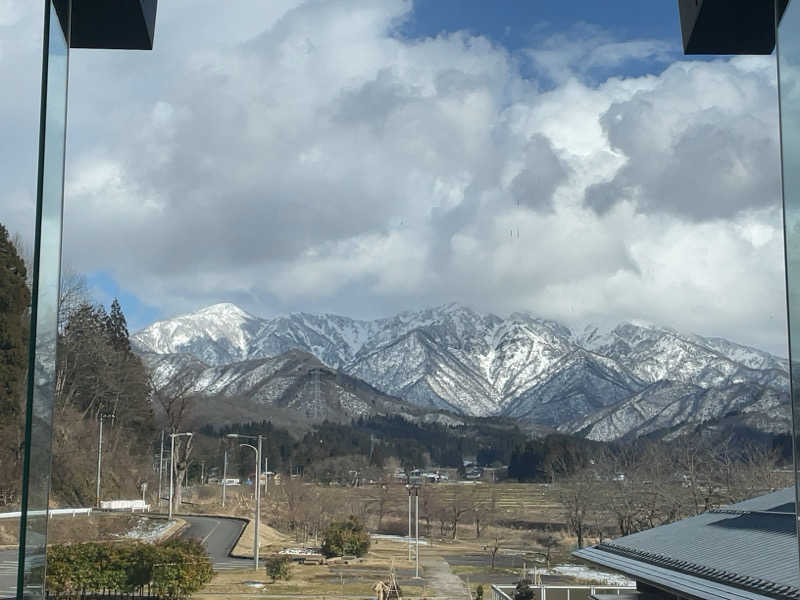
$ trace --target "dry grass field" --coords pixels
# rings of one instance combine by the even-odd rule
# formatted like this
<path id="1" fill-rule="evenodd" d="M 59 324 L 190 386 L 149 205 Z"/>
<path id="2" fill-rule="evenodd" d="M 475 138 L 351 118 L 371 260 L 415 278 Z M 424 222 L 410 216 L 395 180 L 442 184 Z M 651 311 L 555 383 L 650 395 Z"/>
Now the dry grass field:
<path id="1" fill-rule="evenodd" d="M 373 587 L 376 582 L 387 578 L 393 568 L 404 597 L 424 597 L 430 595 L 424 580 L 413 580 L 413 562 L 408 562 L 406 544 L 382 541 L 372 547 L 366 557 L 346 562 L 331 562 L 326 565 L 307 565 L 293 564 L 290 568 L 290 580 L 271 583 L 264 569 L 257 572 L 252 570 L 232 571 L 218 573 L 210 584 L 193 597 L 205 598 L 233 597 L 252 594 L 299 596 L 306 598 L 345 596 L 363 598 L 375 597 Z"/>
<path id="2" fill-rule="evenodd" d="M 466 597 L 466 584 L 474 591 L 479 584 L 512 583 L 519 579 L 523 567 L 545 566 L 546 549 L 537 544 L 537 533 L 548 532 L 557 539 L 557 546 L 551 550 L 551 563 L 574 562 L 569 555 L 576 542 L 565 532 L 563 507 L 558 500 L 558 491 L 546 484 L 490 483 L 427 484 L 420 495 L 420 533 L 426 543 L 421 547 L 421 580 L 414 580 L 414 561 L 408 561 L 408 545 L 401 540 L 374 537 L 368 556 L 347 563 L 334 562 L 324 565 L 292 565 L 290 580 L 270 583 L 265 570 L 257 573 L 251 570 L 220 572 L 198 597 L 253 596 L 326 598 L 335 596 L 358 598 L 374 597 L 373 585 L 394 570 L 405 597 L 417 598 L 441 596 Z M 408 525 L 408 495 L 404 486 L 327 487 L 305 484 L 309 498 L 331 509 L 334 519 L 356 514 L 364 519 L 373 533 L 405 535 Z M 287 518 L 286 491 L 275 485 L 264 501 L 262 542 L 262 554 L 267 555 L 288 546 L 314 545 L 315 539 L 304 540 L 298 532 L 285 529 Z M 231 512 L 242 515 L 252 514 L 252 500 L 245 494 L 225 507 Z M 451 527 L 442 536 L 441 521 L 451 515 L 454 507 L 463 510 L 454 540 Z M 491 507 L 485 514 L 481 537 L 477 537 L 472 508 L 476 506 Z M 252 533 L 249 529 L 236 549 L 244 556 L 251 556 Z M 206 512 L 220 512 L 222 507 L 212 502 L 203 507 Z M 491 569 L 491 550 L 496 547 L 495 568 Z"/>

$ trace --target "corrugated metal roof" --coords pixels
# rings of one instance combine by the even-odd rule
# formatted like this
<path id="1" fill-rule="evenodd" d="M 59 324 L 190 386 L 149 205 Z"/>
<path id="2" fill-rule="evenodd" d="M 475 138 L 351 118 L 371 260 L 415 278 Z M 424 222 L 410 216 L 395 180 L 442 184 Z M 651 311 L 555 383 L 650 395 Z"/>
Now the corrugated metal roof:
<path id="1" fill-rule="evenodd" d="M 701 578 L 696 576 L 677 573 L 673 570 L 644 563 L 639 561 L 605 552 L 594 548 L 587 548 L 574 552 L 574 555 L 589 561 L 627 574 L 639 581 L 643 581 L 655 586 L 672 590 L 682 595 L 708 600 L 770 600 L 769 596 Z"/>
<path id="2" fill-rule="evenodd" d="M 778 509 L 783 512 L 795 512 L 795 492 L 793 487 L 788 487 L 777 491 L 731 505 L 727 508 L 752 511 L 775 511 Z"/>
<path id="3" fill-rule="evenodd" d="M 800 573 L 796 535 L 796 516 L 786 508 L 794 509 L 794 489 L 788 488 L 758 498 L 613 540 L 594 548 L 593 552 L 601 552 L 691 575 L 772 597 L 800 598 Z"/>

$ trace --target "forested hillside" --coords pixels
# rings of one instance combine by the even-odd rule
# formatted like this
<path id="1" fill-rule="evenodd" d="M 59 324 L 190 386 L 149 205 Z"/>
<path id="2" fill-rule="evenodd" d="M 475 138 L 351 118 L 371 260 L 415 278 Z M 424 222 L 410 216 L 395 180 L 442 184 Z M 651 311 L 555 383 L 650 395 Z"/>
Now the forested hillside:
<path id="1" fill-rule="evenodd" d="M 0 490 L 7 498 L 14 495 L 21 474 L 22 424 L 27 366 L 30 292 L 26 283 L 27 273 L 25 264 L 11 240 L 5 227 L 0 223 Z"/>
<path id="2" fill-rule="evenodd" d="M 69 273 L 62 281 L 54 414 L 52 498 L 58 503 L 92 505 L 94 501 L 99 419 L 104 418 L 103 461 L 103 488 L 108 496 L 138 495 L 139 483 L 152 476 L 152 443 L 157 431 L 150 399 L 150 382 L 141 360 L 131 350 L 125 314 L 116 298 L 107 312 L 103 306 L 92 302 L 84 278 Z M 0 501 L 14 505 L 18 500 L 21 476 L 31 294 L 27 280 L 28 271 L 23 255 L 4 227 L 0 224 Z"/>

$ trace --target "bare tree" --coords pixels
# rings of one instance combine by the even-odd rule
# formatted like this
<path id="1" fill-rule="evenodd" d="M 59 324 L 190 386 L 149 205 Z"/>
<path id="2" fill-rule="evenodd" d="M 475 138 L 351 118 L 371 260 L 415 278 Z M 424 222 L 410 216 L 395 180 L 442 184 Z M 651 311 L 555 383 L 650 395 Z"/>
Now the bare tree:
<path id="1" fill-rule="evenodd" d="M 559 539 L 551 531 L 547 530 L 536 535 L 535 540 L 538 545 L 542 548 L 542 554 L 545 560 L 548 570 L 551 566 L 552 551 L 559 546 Z"/>
<path id="2" fill-rule="evenodd" d="M 67 264 L 62 269 L 60 281 L 59 300 L 58 327 L 59 332 L 63 332 L 66 325 L 70 317 L 82 306 L 91 303 L 91 298 L 88 288 L 88 283 L 86 277 Z"/>
<path id="3" fill-rule="evenodd" d="M 578 548 L 583 548 L 587 527 L 591 520 L 591 511 L 595 510 L 595 503 L 599 487 L 596 473 L 591 469 L 582 469 L 558 481 L 559 495 L 561 502 L 564 506 L 567 514 L 566 519 L 569 529 L 577 538 Z"/>
<path id="4" fill-rule="evenodd" d="M 420 508 L 421 514 L 425 524 L 425 536 L 430 537 L 431 536 L 432 526 L 431 522 L 435 508 L 435 493 L 431 485 L 425 485 L 420 488 L 419 494 Z"/>
<path id="5" fill-rule="evenodd" d="M 496 517 L 497 509 L 497 495 L 495 486 L 490 487 L 487 492 L 486 488 L 482 486 L 475 486 L 470 499 L 471 501 L 470 512 L 474 521 L 476 537 L 477 539 L 481 538 L 483 528 L 492 525 Z"/>
<path id="6" fill-rule="evenodd" d="M 169 434 L 182 433 L 192 410 L 195 399 L 191 392 L 194 379 L 189 369 L 183 369 L 173 378 L 169 384 L 159 386 L 153 374 L 150 375 L 153 403 L 161 412 Z M 182 500 L 182 488 L 189 466 L 189 462 L 192 450 L 192 436 L 180 436 L 174 438 L 174 447 L 173 470 L 175 490 L 174 498 L 176 505 L 180 507 Z"/>
<path id="7" fill-rule="evenodd" d="M 487 553 L 490 560 L 490 569 L 494 572 L 496 563 L 496 557 L 501 547 L 502 541 L 499 530 L 495 530 L 489 535 L 490 541 L 482 547 Z"/>
<path id="8" fill-rule="evenodd" d="M 464 490 L 463 486 L 456 486 L 452 495 L 448 500 L 446 511 L 449 517 L 452 530 L 452 539 L 457 539 L 457 534 L 458 526 L 462 519 L 471 511 L 471 504 L 470 499 Z"/>
<path id="9" fill-rule="evenodd" d="M 383 520 L 387 510 L 389 500 L 390 500 L 392 491 L 388 484 L 381 484 L 371 493 L 369 502 L 371 510 L 377 517 L 377 523 L 376 530 L 381 531 Z"/>
<path id="10" fill-rule="evenodd" d="M 288 527 L 291 531 L 294 531 L 296 539 L 303 542 L 307 539 L 311 524 L 314 519 L 314 511 L 309 508 L 314 502 L 312 491 L 310 486 L 305 485 L 301 479 L 287 476 L 285 482 L 282 483 L 281 490 L 286 503 Z"/>

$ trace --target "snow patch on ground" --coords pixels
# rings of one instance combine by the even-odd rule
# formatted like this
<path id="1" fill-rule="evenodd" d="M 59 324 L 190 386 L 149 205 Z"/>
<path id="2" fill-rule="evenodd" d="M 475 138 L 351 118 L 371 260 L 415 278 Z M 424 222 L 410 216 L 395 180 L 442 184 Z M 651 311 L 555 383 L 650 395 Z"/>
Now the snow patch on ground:
<path id="1" fill-rule="evenodd" d="M 549 574 L 573 577 L 580 580 L 593 581 L 608 585 L 629 586 L 636 586 L 635 581 L 630 580 L 625 575 L 598 571 L 584 565 L 566 564 L 562 564 L 554 567 L 546 572 Z"/>
<path id="2" fill-rule="evenodd" d="M 416 542 L 416 538 L 409 538 L 405 536 L 394 535 L 384 534 L 371 534 L 370 538 L 378 540 L 397 541 L 407 543 L 411 542 L 413 546 Z M 428 542 L 422 538 L 419 538 L 419 545 L 428 545 Z"/>
<path id="3" fill-rule="evenodd" d="M 125 533 L 117 536 L 123 538 L 144 541 L 155 541 L 161 538 L 176 521 L 156 520 L 145 517 L 137 521 L 136 525 Z"/>

